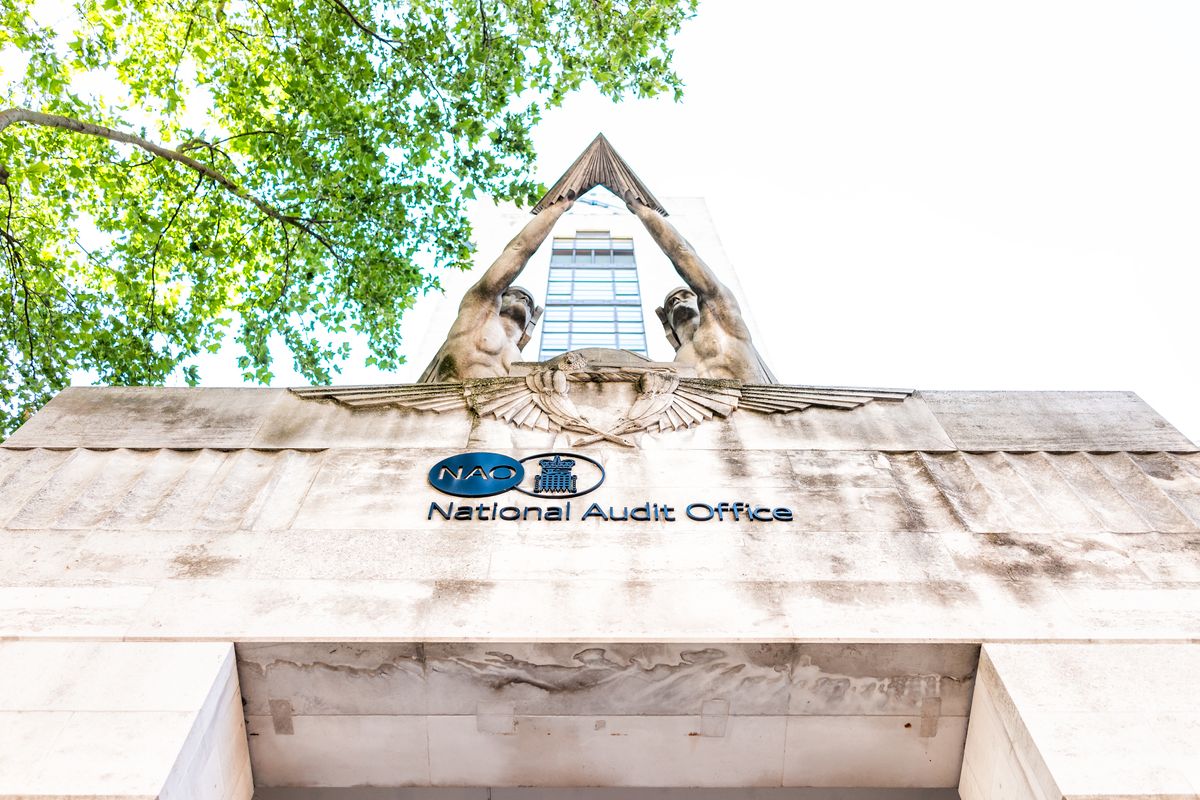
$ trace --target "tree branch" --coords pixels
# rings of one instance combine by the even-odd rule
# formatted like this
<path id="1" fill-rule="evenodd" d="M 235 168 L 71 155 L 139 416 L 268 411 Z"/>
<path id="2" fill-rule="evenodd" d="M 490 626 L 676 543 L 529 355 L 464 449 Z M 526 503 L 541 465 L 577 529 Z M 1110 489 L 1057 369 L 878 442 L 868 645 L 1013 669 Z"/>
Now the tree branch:
<path id="1" fill-rule="evenodd" d="M 217 146 L 221 141 L 211 143 L 199 138 L 194 138 L 178 146 L 175 151 L 182 153 L 200 148 L 204 148 L 214 157 L 218 155 L 222 156 L 228 161 L 230 166 L 234 172 L 240 174 L 237 164 L 233 158 L 229 153 Z M 302 221 L 311 222 L 302 218 L 298 218 Z"/>
<path id="2" fill-rule="evenodd" d="M 330 0 L 330 2 L 347 16 L 354 26 L 367 35 L 385 45 L 395 52 L 399 52 L 396 46 L 396 41 L 383 36 L 362 22 L 354 12 L 340 0 Z"/>
<path id="3" fill-rule="evenodd" d="M 292 247 L 288 236 L 286 227 L 280 225 L 280 231 L 284 240 L 284 271 L 281 282 L 281 286 L 279 294 L 270 305 L 270 309 L 274 309 L 283 298 L 287 291 L 290 285 L 290 279 Z"/>
<path id="4" fill-rule="evenodd" d="M 254 130 L 232 135 L 228 137 L 214 140 L 211 144 L 214 146 L 248 136 L 259 135 L 282 135 L 278 131 L 267 129 L 262 130 Z"/>
<path id="5" fill-rule="evenodd" d="M 149 322 L 151 330 L 155 328 L 157 283 L 156 279 L 157 259 L 163 240 L 176 220 L 183 206 L 188 200 L 193 198 L 204 180 L 204 176 L 200 175 L 191 192 L 180 199 L 163 230 L 159 233 L 152 250 L 150 271 L 151 293 L 149 309 Z"/>
<path id="6" fill-rule="evenodd" d="M 56 128 L 133 145 L 151 154 L 185 166 L 220 186 L 232 195 L 248 202 L 265 215 L 281 223 L 293 226 L 319 242 L 338 262 L 345 262 L 330 240 L 301 218 L 281 211 L 270 204 L 256 197 L 223 173 L 179 151 L 168 148 L 133 134 L 64 116 L 44 113 L 18 107 L 0 111 L 0 134 L 10 125 L 21 122 L 44 127 Z"/>
<path id="7" fill-rule="evenodd" d="M 484 0 L 478 0 L 478 5 L 482 26 L 482 41 L 485 49 L 489 47 L 491 42 L 491 37 L 486 13 L 484 5 Z"/>
<path id="8" fill-rule="evenodd" d="M 274 28 L 272 24 L 270 15 L 257 0 L 251 0 L 252 4 L 258 9 L 263 19 L 264 24 L 268 31 L 270 38 L 277 39 L 286 37 L 280 37 L 276 35 Z"/>
<path id="9" fill-rule="evenodd" d="M 354 26 L 371 38 L 383 44 L 396 54 L 405 57 L 405 61 L 411 61 L 411 65 L 423 76 L 431 88 L 441 101 L 446 100 L 431 77 L 415 60 L 407 58 L 406 54 L 398 47 L 398 41 L 384 36 L 377 32 L 367 25 L 347 6 L 340 0 L 329 0 L 329 2 L 345 14 Z"/>
<path id="10" fill-rule="evenodd" d="M 12 276 L 12 294 L 14 309 L 17 302 L 16 295 L 19 287 L 21 294 L 21 308 L 24 324 L 27 352 L 27 361 L 32 364 L 35 359 L 35 341 L 34 332 L 30 311 L 30 289 L 23 273 L 23 262 L 19 246 L 19 241 L 6 231 L 4 235 L 8 254 L 8 266 Z"/>
<path id="11" fill-rule="evenodd" d="M 4 185 L 7 195 L 7 210 L 5 218 L 5 235 L 8 240 L 14 244 L 18 244 L 18 240 L 12 235 L 12 220 L 14 205 L 14 196 L 11 187 L 8 183 L 8 174 L 7 170 L 3 170 L 2 179 L 0 182 Z"/>
<path id="12" fill-rule="evenodd" d="M 172 76 L 172 85 L 176 84 L 179 69 L 187 53 L 187 49 L 194 26 L 195 18 L 191 16 L 185 31 L 183 43 L 180 47 L 179 55 L 174 68 Z"/>

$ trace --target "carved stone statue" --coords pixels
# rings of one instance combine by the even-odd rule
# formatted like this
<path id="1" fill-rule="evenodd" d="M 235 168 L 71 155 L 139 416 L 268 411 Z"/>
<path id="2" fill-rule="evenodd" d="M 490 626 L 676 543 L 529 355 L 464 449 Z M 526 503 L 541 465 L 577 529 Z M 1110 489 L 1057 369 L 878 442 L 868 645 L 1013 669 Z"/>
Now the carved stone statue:
<path id="1" fill-rule="evenodd" d="M 527 341 L 540 311 L 529 292 L 512 284 L 562 215 L 574 204 L 574 192 L 540 211 L 505 248 L 500 257 L 491 265 L 478 282 L 467 291 L 445 341 L 420 379 L 421 384 L 507 376 L 513 363 L 520 360 L 522 348 Z"/>
<path id="2" fill-rule="evenodd" d="M 639 446 L 637 436 L 690 429 L 714 418 L 724 419 L 740 410 L 762 414 L 788 414 L 812 407 L 851 410 L 873 401 L 902 402 L 912 391 L 783 385 L 776 382 L 755 348 L 736 300 L 684 238 L 664 218 L 666 211 L 600 135 L 534 208 L 535 216 L 465 297 L 446 340 L 418 384 L 292 389 L 299 397 L 332 400 L 355 410 L 394 406 L 428 413 L 469 412 L 479 419 L 495 419 L 522 430 L 577 434 L 572 447 L 602 442 L 630 447 Z M 622 197 L 670 260 L 687 285 L 670 293 L 658 313 L 677 352 L 675 363 L 659 363 L 625 350 L 589 349 L 567 352 L 545 362 L 520 362 L 520 353 L 538 312 L 529 293 L 511 285 L 557 221 L 578 196 L 600 184 Z M 614 420 L 603 422 L 605 407 L 587 407 L 588 391 L 572 396 L 573 386 L 609 383 L 633 384 L 634 398 L 628 409 Z M 610 403 L 617 395 L 600 393 Z"/>
<path id="3" fill-rule="evenodd" d="M 657 310 L 676 352 L 675 362 L 694 366 L 697 378 L 732 379 L 752 384 L 766 384 L 775 382 L 754 345 L 738 304 L 731 291 L 719 281 L 688 241 L 657 211 L 651 208 L 631 192 L 626 192 L 625 200 L 630 211 L 636 215 L 672 263 L 687 285 L 674 290 L 666 296 L 663 307 Z"/>

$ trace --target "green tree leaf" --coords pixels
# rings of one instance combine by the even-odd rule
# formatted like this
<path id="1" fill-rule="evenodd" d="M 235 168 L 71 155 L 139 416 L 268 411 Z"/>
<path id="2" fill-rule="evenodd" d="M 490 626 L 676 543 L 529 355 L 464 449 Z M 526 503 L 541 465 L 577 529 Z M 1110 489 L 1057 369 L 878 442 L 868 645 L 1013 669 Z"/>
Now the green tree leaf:
<path id="1" fill-rule="evenodd" d="M 670 39 L 695 11 L 696 0 L 391 0 L 375 4 L 343 0 L 77 0 L 75 17 L 39 27 L 32 0 L 0 0 L 0 47 L 24 55 L 24 72 L 1 73 L 0 156 L 0 428 L 9 432 L 81 370 L 111 384 L 155 384 L 176 373 L 192 385 L 202 380 L 192 358 L 219 348 L 228 325 L 244 352 L 236 361 L 248 381 L 271 380 L 270 338 L 281 336 L 303 376 L 326 383 L 350 353 L 339 332 L 364 334 L 373 364 L 390 370 L 402 362 L 399 320 L 422 293 L 436 289 L 440 270 L 469 268 L 472 249 L 464 201 L 476 193 L 527 204 L 543 190 L 530 176 L 535 157 L 529 131 L 548 109 L 588 82 L 613 99 L 662 93 L 679 97 L 683 84 L 671 68 Z"/>

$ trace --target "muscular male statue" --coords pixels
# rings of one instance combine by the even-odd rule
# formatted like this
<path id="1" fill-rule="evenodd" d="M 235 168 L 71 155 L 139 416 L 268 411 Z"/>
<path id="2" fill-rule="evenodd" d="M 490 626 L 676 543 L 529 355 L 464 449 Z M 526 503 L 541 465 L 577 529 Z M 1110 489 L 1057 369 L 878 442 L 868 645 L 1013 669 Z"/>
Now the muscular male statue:
<path id="1" fill-rule="evenodd" d="M 508 376 L 512 363 L 521 359 L 519 344 L 535 310 L 533 298 L 529 292 L 512 284 L 559 219 L 573 204 L 573 194 L 539 212 L 506 247 L 501 255 L 466 293 L 460 305 L 458 315 L 436 356 L 419 380 L 423 383 L 461 381 L 465 379 Z"/>
<path id="2" fill-rule="evenodd" d="M 663 216 L 627 192 L 625 199 L 628 207 L 641 221 L 687 285 L 669 292 L 658 314 L 673 334 L 677 363 L 695 366 L 697 378 L 739 379 L 743 383 L 762 384 L 775 382 L 754 346 L 737 302 L 730 290 L 720 282 L 694 249 Z"/>

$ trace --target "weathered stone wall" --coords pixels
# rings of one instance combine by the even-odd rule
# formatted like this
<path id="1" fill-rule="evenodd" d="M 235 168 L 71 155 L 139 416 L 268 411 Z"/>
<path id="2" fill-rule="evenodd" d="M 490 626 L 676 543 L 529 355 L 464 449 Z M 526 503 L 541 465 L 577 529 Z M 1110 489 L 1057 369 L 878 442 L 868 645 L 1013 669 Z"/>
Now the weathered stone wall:
<path id="1" fill-rule="evenodd" d="M 1007 639 L 1195 636 L 1200 588 L 1200 453 L 1129 393 L 928 393 L 849 411 L 814 409 L 777 417 L 741 411 L 687 431 L 642 436 L 638 449 L 604 443 L 580 449 L 605 465 L 608 480 L 595 493 L 572 500 L 571 522 L 446 520 L 430 509 L 475 503 L 438 493 L 426 480 L 430 466 L 455 451 L 489 449 L 520 456 L 569 447 L 572 435 L 520 430 L 499 421 L 390 409 L 360 412 L 271 390 L 71 389 L 0 447 L 0 519 L 8 537 L 0 565 L 6 608 L 1 635 L 50 635 L 65 630 L 99 635 L 267 640 L 456 640 L 601 642 L 964 641 Z M 791 508 L 793 521 L 691 520 L 682 512 L 688 504 L 721 502 Z M 580 518 L 593 501 L 607 512 L 650 503 L 673 507 L 676 521 L 618 522 Z M 510 493 L 491 500 L 519 506 L 563 504 Z M 624 386 L 604 383 L 588 390 L 616 395 Z"/>
<path id="2" fill-rule="evenodd" d="M 236 641 L 256 779 L 260 785 L 731 785 L 952 786 L 957 783 L 979 643 L 1200 639 L 1200 452 L 1130 393 L 925 393 L 847 411 L 813 409 L 778 417 L 743 411 L 681 432 L 640 436 L 637 449 L 605 443 L 577 449 L 604 464 L 608 478 L 598 491 L 572 500 L 571 521 L 445 520 L 430 505 L 480 503 L 439 494 L 426 480 L 431 465 L 452 453 L 487 449 L 519 457 L 572 447 L 572 434 L 520 430 L 464 413 L 430 414 L 391 408 L 360 412 L 274 390 L 71 389 L 64 393 L 0 447 L 0 637 Z M 682 512 L 689 504 L 722 502 L 789 508 L 792 521 L 691 520 Z M 592 502 L 617 511 L 647 503 L 675 508 L 675 521 L 581 519 Z M 581 406 L 627 408 L 632 399 L 626 385 L 580 386 Z M 522 507 L 564 504 L 509 492 L 486 501 Z"/>

